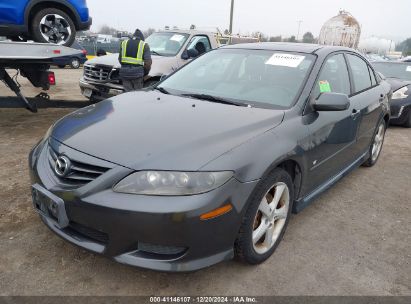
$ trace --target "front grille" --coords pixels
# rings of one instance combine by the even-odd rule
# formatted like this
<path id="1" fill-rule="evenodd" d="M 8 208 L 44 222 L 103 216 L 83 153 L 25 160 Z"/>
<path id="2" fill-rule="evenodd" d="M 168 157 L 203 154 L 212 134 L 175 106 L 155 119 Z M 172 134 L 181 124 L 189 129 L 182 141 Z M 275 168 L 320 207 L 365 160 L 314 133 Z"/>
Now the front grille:
<path id="1" fill-rule="evenodd" d="M 94 180 L 109 170 L 109 168 L 106 168 L 92 165 L 83 163 L 70 159 L 71 163 L 70 171 L 68 175 L 63 177 L 58 176 L 55 172 L 55 168 L 58 155 L 56 151 L 55 151 L 49 145 L 48 150 L 48 160 L 52 171 L 60 183 L 70 186 L 74 186 L 79 187 L 85 185 Z"/>
<path id="2" fill-rule="evenodd" d="M 138 245 L 138 250 L 142 252 L 160 255 L 175 255 L 183 253 L 187 249 L 183 247 L 167 246 L 153 244 L 145 243 L 140 242 Z"/>
<path id="3" fill-rule="evenodd" d="M 74 222 L 70 222 L 69 227 L 64 229 L 70 234 L 75 234 L 81 237 L 85 238 L 102 245 L 106 245 L 108 243 L 109 239 L 108 235 L 105 233 L 82 225 Z"/>
<path id="4" fill-rule="evenodd" d="M 99 82 L 106 82 L 110 79 L 110 75 L 112 71 L 112 68 L 108 66 L 99 66 L 85 65 L 84 68 L 84 77 L 88 80 Z"/>

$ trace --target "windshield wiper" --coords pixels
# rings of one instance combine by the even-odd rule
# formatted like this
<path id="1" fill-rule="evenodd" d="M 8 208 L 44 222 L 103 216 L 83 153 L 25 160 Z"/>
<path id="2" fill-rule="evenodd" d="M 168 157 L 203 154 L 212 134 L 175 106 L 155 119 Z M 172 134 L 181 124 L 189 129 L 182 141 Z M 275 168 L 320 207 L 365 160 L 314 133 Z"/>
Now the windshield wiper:
<path id="1" fill-rule="evenodd" d="M 170 93 L 169 91 L 162 87 L 155 87 L 154 90 L 156 90 L 164 94 L 165 94 L 169 95 Z"/>
<path id="2" fill-rule="evenodd" d="M 155 55 L 162 56 L 161 54 L 153 50 L 151 50 L 151 54 Z"/>
<path id="3" fill-rule="evenodd" d="M 248 104 L 235 102 L 221 97 L 218 97 L 206 94 L 197 94 L 192 93 L 188 94 L 182 94 L 181 96 L 189 97 L 197 99 L 204 100 L 212 102 L 224 104 L 237 106 L 244 107 L 250 107 L 250 105 Z"/>

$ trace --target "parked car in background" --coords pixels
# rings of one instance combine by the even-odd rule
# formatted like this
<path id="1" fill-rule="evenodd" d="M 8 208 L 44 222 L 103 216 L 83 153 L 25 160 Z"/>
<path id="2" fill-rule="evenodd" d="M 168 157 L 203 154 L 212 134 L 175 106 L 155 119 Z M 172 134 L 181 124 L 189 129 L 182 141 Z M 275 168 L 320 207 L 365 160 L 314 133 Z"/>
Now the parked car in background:
<path id="1" fill-rule="evenodd" d="M 400 61 L 407 62 L 411 62 L 411 56 L 408 56 L 404 58 Z"/>
<path id="2" fill-rule="evenodd" d="M 145 87 L 149 86 L 158 82 L 162 76 L 170 74 L 187 63 L 192 59 L 206 52 L 219 46 L 214 33 L 191 30 L 173 30 L 169 31 L 162 31 L 154 33 L 145 40 L 150 46 L 153 62 L 151 70 L 145 81 Z M 119 70 L 121 66 L 118 59 L 118 53 L 92 59 L 86 62 L 84 66 L 84 74 L 79 83 L 83 95 L 93 101 L 99 101 L 124 92 L 121 79 L 119 77 Z"/>
<path id="3" fill-rule="evenodd" d="M 67 46 L 71 46 L 75 40 L 76 32 L 82 30 L 88 30 L 92 24 L 92 20 L 89 15 L 89 11 L 85 0 L 10 0 L 6 1 L 0 1 L 0 36 L 6 36 L 10 39 L 17 41 L 33 40 L 36 42 L 53 43 Z"/>
<path id="4" fill-rule="evenodd" d="M 390 123 L 394 125 L 401 125 L 408 128 L 411 128 L 411 63 L 403 62 L 387 62 L 373 62 L 373 65 L 377 71 L 381 73 L 386 80 L 392 85 L 393 94 L 390 101 L 391 113 L 391 119 Z"/>
<path id="5" fill-rule="evenodd" d="M 157 85 L 143 91 L 127 93 L 77 111 L 58 121 L 32 151 L 29 158 L 34 206 L 44 223 L 55 233 L 67 241 L 125 264 L 164 271 L 194 271 L 236 257 L 250 264 L 260 264 L 271 256 L 281 241 L 292 213 L 300 211 L 349 172 L 361 165 L 370 167 L 376 164 L 382 150 L 389 113 L 388 96 L 391 90 L 389 84 L 378 78 L 368 61 L 353 49 L 303 44 L 262 43 L 230 46 L 210 51 L 177 71 Z M 181 44 L 168 54 L 173 58 L 185 44 Z"/>
<path id="6" fill-rule="evenodd" d="M 55 63 L 57 64 L 59 68 L 65 68 L 66 66 L 70 66 L 71 68 L 76 69 L 80 68 L 82 64 L 84 64 L 87 60 L 87 52 L 85 48 L 78 42 L 75 40 L 71 48 L 78 50 L 79 52 L 70 56 L 58 58 L 57 62 Z"/>
<path id="7" fill-rule="evenodd" d="M 370 53 L 368 53 L 364 55 L 370 62 L 379 61 L 383 61 L 388 60 L 388 59 L 378 54 Z"/>

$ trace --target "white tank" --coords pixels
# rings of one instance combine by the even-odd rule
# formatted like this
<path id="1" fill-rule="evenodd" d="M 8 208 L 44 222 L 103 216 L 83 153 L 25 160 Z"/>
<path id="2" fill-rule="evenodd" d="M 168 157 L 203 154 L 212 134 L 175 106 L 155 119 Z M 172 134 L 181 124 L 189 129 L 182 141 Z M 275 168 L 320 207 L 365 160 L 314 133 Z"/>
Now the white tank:
<path id="1" fill-rule="evenodd" d="M 358 49 L 365 53 L 375 53 L 379 54 L 384 55 L 392 51 L 395 51 L 395 47 L 396 45 L 394 41 L 382 38 L 374 37 L 368 37 L 370 38 L 363 39 L 360 41 Z"/>
<path id="2" fill-rule="evenodd" d="M 353 48 L 357 48 L 358 46 L 361 34 L 361 27 L 357 20 L 349 13 L 342 10 L 338 15 L 332 18 L 325 23 L 322 28 L 320 34 L 319 39 L 319 43 L 325 45 L 330 45 L 343 46 Z"/>

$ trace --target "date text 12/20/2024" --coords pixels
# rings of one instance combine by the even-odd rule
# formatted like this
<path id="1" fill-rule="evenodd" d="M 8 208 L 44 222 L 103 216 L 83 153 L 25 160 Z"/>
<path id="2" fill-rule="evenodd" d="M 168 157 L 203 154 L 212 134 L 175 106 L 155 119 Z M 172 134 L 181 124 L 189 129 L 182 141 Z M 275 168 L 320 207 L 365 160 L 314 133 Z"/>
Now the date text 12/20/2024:
<path id="1" fill-rule="evenodd" d="M 221 297 L 215 296 L 211 297 L 201 296 L 196 297 L 150 297 L 150 303 L 258 303 L 257 299 L 254 297 L 235 296 L 231 297 Z"/>

